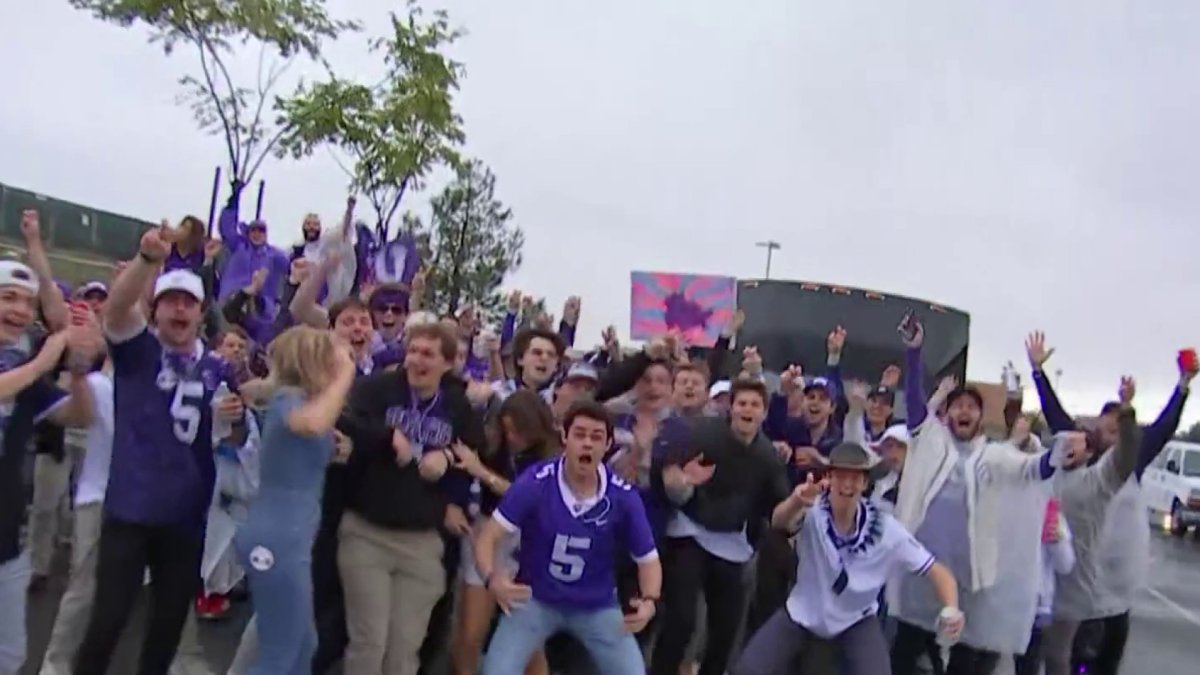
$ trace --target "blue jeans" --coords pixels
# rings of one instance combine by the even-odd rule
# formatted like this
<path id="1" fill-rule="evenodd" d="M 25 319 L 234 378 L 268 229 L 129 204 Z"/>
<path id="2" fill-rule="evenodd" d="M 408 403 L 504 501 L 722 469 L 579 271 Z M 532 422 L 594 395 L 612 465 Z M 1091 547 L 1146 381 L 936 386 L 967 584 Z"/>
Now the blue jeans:
<path id="1" fill-rule="evenodd" d="M 259 533 L 242 529 L 235 538 L 235 544 L 249 581 L 258 635 L 258 653 L 245 675 L 310 675 L 317 642 L 313 605 L 313 591 L 311 571 L 311 544 L 289 536 L 264 536 Z"/>
<path id="2" fill-rule="evenodd" d="M 530 658 L 537 649 L 541 648 L 549 637 L 560 631 L 568 632 L 585 647 L 602 675 L 634 675 L 645 672 L 644 660 L 633 634 L 625 632 L 622 611 L 616 606 L 589 611 L 564 611 L 531 599 L 510 614 L 502 617 L 488 648 L 483 665 L 483 675 L 510 675 L 523 672 Z"/>
<path id="3" fill-rule="evenodd" d="M 28 555 L 22 554 L 16 558 L 0 564 L 0 675 L 18 675 L 26 659 L 26 604 L 30 574 L 30 565 Z"/>

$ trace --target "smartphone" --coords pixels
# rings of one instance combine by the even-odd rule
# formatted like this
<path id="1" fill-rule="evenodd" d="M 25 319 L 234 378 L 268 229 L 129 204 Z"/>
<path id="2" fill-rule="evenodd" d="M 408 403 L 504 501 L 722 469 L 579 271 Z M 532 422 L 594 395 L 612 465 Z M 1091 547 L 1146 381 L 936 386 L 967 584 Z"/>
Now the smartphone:
<path id="1" fill-rule="evenodd" d="M 919 321 L 916 316 L 914 311 L 910 309 L 904 315 L 897 329 L 904 340 L 909 341 L 914 340 L 919 329 Z"/>

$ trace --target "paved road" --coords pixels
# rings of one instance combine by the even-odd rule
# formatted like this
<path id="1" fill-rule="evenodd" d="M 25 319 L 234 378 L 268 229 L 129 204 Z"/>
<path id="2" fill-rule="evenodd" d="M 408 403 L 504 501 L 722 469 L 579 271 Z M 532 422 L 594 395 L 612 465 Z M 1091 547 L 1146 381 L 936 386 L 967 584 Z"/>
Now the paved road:
<path id="1" fill-rule="evenodd" d="M 1200 662 L 1200 544 L 1193 535 L 1183 540 L 1157 533 L 1152 539 L 1150 580 L 1135 609 L 1130 638 L 1122 673 L 1126 675 L 1180 675 L 1197 672 Z M 213 673 L 223 673 L 233 655 L 247 614 L 247 608 L 241 607 L 226 621 L 202 623 L 200 630 L 201 641 L 207 662 Z M 32 599 L 30 607 L 30 664 L 39 663 L 65 581 L 60 575 L 46 592 Z M 127 675 L 135 671 L 137 642 L 133 639 L 138 630 L 130 629 L 126 634 L 111 672 L 115 675 Z M 36 675 L 36 666 L 27 664 L 23 675 Z M 133 626 L 140 626 L 145 619 L 140 610 Z"/>

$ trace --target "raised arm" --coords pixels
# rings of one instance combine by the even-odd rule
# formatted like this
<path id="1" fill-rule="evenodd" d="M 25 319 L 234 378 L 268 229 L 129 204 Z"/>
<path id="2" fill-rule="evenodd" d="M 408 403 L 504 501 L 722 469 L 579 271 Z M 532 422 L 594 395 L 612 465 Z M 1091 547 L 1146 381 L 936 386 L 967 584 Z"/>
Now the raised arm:
<path id="1" fill-rule="evenodd" d="M 911 340 L 904 339 L 906 349 L 905 360 L 905 373 L 904 390 L 906 409 L 907 425 L 910 430 L 914 430 L 921 426 L 928 415 L 928 409 L 926 405 L 923 380 L 924 374 L 921 350 L 923 343 L 924 329 L 918 322 L 916 332 Z"/>
<path id="2" fill-rule="evenodd" d="M 1120 410 L 1118 414 L 1118 439 L 1115 448 L 1108 451 L 1109 455 L 1102 459 L 1100 466 L 1107 487 L 1113 493 L 1119 490 L 1136 468 L 1139 448 L 1141 441 L 1141 433 L 1132 404 L 1135 392 L 1135 383 L 1132 377 L 1122 377 L 1119 392 Z"/>
<path id="3" fill-rule="evenodd" d="M 868 388 L 866 384 L 861 382 L 852 382 L 847 385 L 846 394 L 847 410 L 843 425 L 843 440 L 867 447 L 869 443 L 866 432 L 865 409 L 867 402 Z"/>
<path id="4" fill-rule="evenodd" d="M 292 265 L 298 268 L 295 273 L 303 278 L 289 304 L 289 311 L 293 319 L 298 322 L 322 330 L 330 327 L 328 310 L 318 304 L 317 299 L 329 273 L 338 262 L 337 256 L 329 256 L 317 266 L 304 269 L 310 263 L 298 261 Z"/>
<path id="5" fill-rule="evenodd" d="M 23 211 L 20 227 L 26 243 L 27 263 L 38 278 L 39 284 L 38 294 L 44 320 L 47 328 L 52 332 L 66 328 L 68 320 L 67 304 L 54 281 L 49 260 L 41 237 L 39 213 L 35 210 L 30 209 Z"/>
<path id="6" fill-rule="evenodd" d="M 1055 433 L 1077 429 L 1075 423 L 1071 416 L 1066 412 L 1051 385 L 1043 369 L 1044 365 L 1053 354 L 1054 350 L 1046 346 L 1044 333 L 1036 331 L 1029 335 L 1026 341 L 1026 352 L 1030 362 L 1034 384 L 1039 396 L 1043 414 L 1051 431 Z"/>
<path id="7" fill-rule="evenodd" d="M 113 282 L 106 302 L 104 316 L 104 328 L 110 337 L 127 337 L 144 325 L 146 320 L 139 306 L 139 302 L 147 288 L 152 286 L 154 279 L 170 251 L 170 243 L 163 237 L 160 228 L 149 229 L 141 238 L 139 253 L 126 266 Z"/>
<path id="8" fill-rule="evenodd" d="M 1190 383 L 1196 374 L 1196 370 L 1189 370 L 1185 364 L 1180 364 L 1180 375 L 1179 380 L 1168 402 L 1155 421 L 1144 429 L 1134 473 L 1140 479 L 1143 472 L 1161 451 L 1179 427 L 1183 408 L 1189 393 Z"/>

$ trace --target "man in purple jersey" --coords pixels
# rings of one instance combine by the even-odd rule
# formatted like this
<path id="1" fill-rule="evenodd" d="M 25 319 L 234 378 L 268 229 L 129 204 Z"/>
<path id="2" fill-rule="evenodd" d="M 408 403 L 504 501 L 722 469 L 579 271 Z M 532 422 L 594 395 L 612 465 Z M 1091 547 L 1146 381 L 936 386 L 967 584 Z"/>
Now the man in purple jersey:
<path id="1" fill-rule="evenodd" d="M 483 664 L 483 675 L 506 675 L 523 671 L 531 655 L 555 632 L 567 632 L 584 645 L 602 674 L 627 675 L 645 672 L 644 661 L 633 634 L 642 630 L 654 615 L 661 588 L 661 570 L 651 530 L 639 494 L 606 468 L 602 461 L 612 442 L 612 420 L 602 405 L 583 400 L 568 410 L 563 422 L 563 456 L 534 465 L 523 473 L 507 492 L 475 542 L 476 566 L 505 614 L 492 639 Z M 615 573 L 618 552 L 627 551 L 637 563 L 640 595 L 630 602 L 631 613 L 623 616 L 618 602 Z M 520 532 L 519 571 L 515 580 L 494 567 L 497 542 L 504 534 Z"/>
<path id="2" fill-rule="evenodd" d="M 151 578 L 150 613 L 137 674 L 166 675 L 173 659 L 180 634 L 198 586 L 206 514 L 211 503 L 215 477 L 214 444 L 232 425 L 242 423 L 244 414 L 239 397 L 233 394 L 213 400 L 221 383 L 237 391 L 224 360 L 206 350 L 198 338 L 205 296 L 202 280 L 190 270 L 175 270 L 154 278 L 170 251 L 170 245 L 156 228 L 143 235 L 140 250 L 112 285 L 104 318 L 113 368 L 115 418 L 113 452 L 98 553 L 97 588 L 93 612 L 74 666 L 75 675 L 104 675 L 149 567 Z M 149 284 L 154 283 L 149 326 L 138 301 Z"/>

